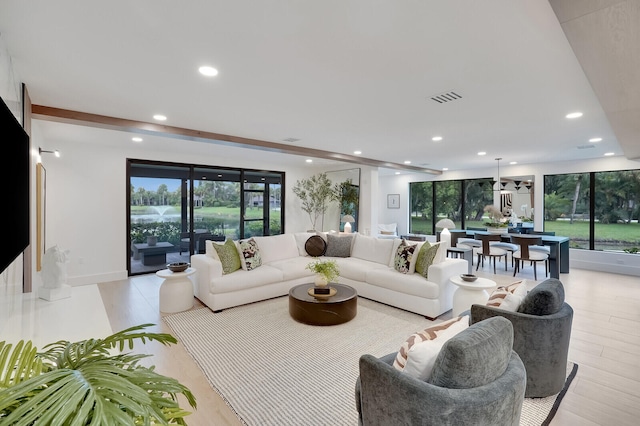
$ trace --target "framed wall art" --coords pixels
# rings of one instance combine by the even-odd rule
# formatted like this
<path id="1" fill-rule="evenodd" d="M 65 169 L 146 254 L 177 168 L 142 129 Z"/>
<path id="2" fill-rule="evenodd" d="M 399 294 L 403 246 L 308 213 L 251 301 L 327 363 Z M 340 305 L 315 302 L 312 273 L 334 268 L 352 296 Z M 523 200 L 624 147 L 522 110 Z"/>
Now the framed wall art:
<path id="1" fill-rule="evenodd" d="M 387 208 L 394 209 L 399 209 L 400 207 L 399 203 L 400 199 L 400 194 L 388 194 L 387 197 Z"/>

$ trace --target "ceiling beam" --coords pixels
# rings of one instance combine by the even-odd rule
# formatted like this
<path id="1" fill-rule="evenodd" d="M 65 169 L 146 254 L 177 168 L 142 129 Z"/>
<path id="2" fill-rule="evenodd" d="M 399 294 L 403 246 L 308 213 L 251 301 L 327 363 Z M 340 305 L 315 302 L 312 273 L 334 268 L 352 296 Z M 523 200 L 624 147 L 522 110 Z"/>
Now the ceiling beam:
<path id="1" fill-rule="evenodd" d="M 94 114 L 39 105 L 32 105 L 32 118 L 36 119 L 122 131 L 134 133 L 159 136 L 210 143 L 240 148 L 244 148 L 339 161 L 363 165 L 438 175 L 442 174 L 442 171 L 433 169 L 383 161 L 352 155 L 338 153 L 310 148 L 235 136 L 139 121 Z"/>

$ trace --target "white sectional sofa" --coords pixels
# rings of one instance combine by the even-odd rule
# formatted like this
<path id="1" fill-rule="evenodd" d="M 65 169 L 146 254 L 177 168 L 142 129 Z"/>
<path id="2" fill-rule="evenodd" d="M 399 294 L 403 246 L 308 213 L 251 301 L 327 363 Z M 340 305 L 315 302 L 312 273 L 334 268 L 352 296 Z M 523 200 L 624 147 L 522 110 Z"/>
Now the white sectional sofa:
<path id="1" fill-rule="evenodd" d="M 468 272 L 466 260 L 446 258 L 446 248 L 440 247 L 434 263 L 428 269 L 428 279 L 417 273 L 400 273 L 393 268 L 393 262 L 400 239 L 383 239 L 355 234 L 349 257 L 330 257 L 336 260 L 340 269 L 340 276 L 337 282 L 349 285 L 355 288 L 359 296 L 367 298 L 426 316 L 434 319 L 452 308 L 452 297 L 455 286 L 448 281 L 450 277 Z M 221 262 L 215 259 L 213 243 L 207 240 L 207 253 L 192 255 L 190 264 L 196 269 L 195 280 L 195 296 L 215 312 L 231 307 L 281 296 L 287 295 L 291 287 L 300 284 L 313 282 L 313 273 L 305 267 L 315 259 L 306 253 L 305 242 L 315 233 L 296 233 L 254 238 L 258 246 L 263 265 L 253 270 L 239 270 L 224 275 Z M 416 247 L 416 255 L 420 247 Z"/>

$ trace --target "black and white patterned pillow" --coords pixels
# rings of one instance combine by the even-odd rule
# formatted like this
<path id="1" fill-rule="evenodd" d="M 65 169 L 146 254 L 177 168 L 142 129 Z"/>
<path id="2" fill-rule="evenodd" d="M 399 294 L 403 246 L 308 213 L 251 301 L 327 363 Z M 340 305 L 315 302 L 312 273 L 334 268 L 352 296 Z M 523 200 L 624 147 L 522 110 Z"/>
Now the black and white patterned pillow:
<path id="1" fill-rule="evenodd" d="M 257 267 L 261 266 L 262 262 L 261 256 L 258 245 L 254 239 L 252 238 L 246 240 L 242 240 L 239 242 L 239 246 L 244 262 L 242 262 L 243 269 L 250 271 L 257 268 Z"/>
<path id="2" fill-rule="evenodd" d="M 395 253 L 394 268 L 399 272 L 406 274 L 410 272 L 410 268 L 413 257 L 413 255 L 417 245 L 409 245 L 404 238 Z"/>

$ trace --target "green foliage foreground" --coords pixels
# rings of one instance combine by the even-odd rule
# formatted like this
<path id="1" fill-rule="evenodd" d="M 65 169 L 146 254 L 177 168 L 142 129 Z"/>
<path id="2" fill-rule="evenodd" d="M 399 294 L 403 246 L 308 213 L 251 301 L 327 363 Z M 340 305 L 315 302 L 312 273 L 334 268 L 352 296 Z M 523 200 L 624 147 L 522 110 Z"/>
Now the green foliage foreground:
<path id="1" fill-rule="evenodd" d="M 103 339 L 92 339 L 76 342 L 60 341 L 44 346 L 44 352 L 38 352 L 30 341 L 21 341 L 14 346 L 0 341 L 0 425 L 30 425 L 34 424 L 53 425 L 121 425 L 186 424 L 183 418 L 190 413 L 179 407 L 176 394 L 183 394 L 191 407 L 196 408 L 196 399 L 189 389 L 174 379 L 156 373 L 153 366 L 145 367 L 138 362 L 151 355 L 136 355 L 127 353 L 111 355 L 111 350 L 117 348 L 120 352 L 126 347 L 132 349 L 135 340 L 159 342 L 167 346 L 177 342 L 175 338 L 168 334 L 140 331 L 154 324 L 144 324 L 121 331 Z"/>

